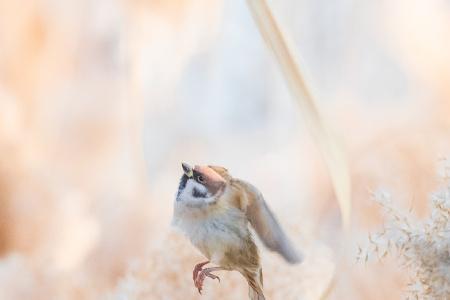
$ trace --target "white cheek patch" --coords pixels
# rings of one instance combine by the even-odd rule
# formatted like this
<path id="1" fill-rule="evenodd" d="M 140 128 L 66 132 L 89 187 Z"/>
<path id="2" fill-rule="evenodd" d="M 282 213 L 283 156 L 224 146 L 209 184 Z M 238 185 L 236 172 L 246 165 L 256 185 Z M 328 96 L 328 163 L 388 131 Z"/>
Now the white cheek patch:
<path id="1" fill-rule="evenodd" d="M 188 180 L 186 188 L 187 186 L 188 188 L 189 186 L 191 194 L 193 192 L 194 188 L 198 190 L 198 191 L 202 193 L 206 193 L 208 192 L 206 188 L 206 187 L 199 183 L 194 180 L 190 179 L 191 180 Z"/>
<path id="2" fill-rule="evenodd" d="M 204 186 L 196 182 L 195 180 L 189 179 L 186 184 L 185 188 L 182 191 L 178 197 L 178 201 L 190 204 L 210 203 L 215 201 L 215 197 L 212 196 Z M 193 197 L 194 189 L 201 193 L 205 193 L 206 197 Z"/>
<path id="3" fill-rule="evenodd" d="M 203 198 L 205 203 L 212 203 L 216 201 L 215 197 L 211 196 L 207 196 L 209 197 Z"/>

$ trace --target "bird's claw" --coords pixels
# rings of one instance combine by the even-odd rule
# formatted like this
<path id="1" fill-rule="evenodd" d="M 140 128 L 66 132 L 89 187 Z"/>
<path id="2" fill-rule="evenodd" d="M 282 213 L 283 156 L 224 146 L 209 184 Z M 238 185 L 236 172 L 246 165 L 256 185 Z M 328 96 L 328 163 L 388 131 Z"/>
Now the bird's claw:
<path id="1" fill-rule="evenodd" d="M 208 261 L 206 262 L 200 263 L 195 266 L 193 272 L 193 280 L 195 284 L 196 279 L 198 276 L 199 272 L 201 272 L 203 267 L 204 266 L 210 262 Z"/>
<path id="2" fill-rule="evenodd" d="M 214 280 L 215 279 L 217 279 L 219 282 L 220 284 L 220 278 L 217 276 L 209 272 L 211 271 L 207 269 L 203 270 L 202 270 L 198 273 L 197 277 L 194 282 L 199 292 L 199 294 L 203 294 L 201 292 L 203 288 L 203 283 L 205 278 L 208 277 Z"/>

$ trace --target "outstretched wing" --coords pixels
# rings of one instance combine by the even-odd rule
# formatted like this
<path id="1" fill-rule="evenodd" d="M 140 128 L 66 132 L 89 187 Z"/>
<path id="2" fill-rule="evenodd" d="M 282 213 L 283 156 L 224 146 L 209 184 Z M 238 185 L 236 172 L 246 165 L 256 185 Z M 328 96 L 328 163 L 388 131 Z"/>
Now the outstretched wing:
<path id="1" fill-rule="evenodd" d="M 244 199 L 241 199 L 241 205 L 245 212 L 250 223 L 266 247 L 271 250 L 277 252 L 283 256 L 286 261 L 293 264 L 301 262 L 302 258 L 300 254 L 295 249 L 283 230 L 272 212 L 265 201 L 262 195 L 256 187 L 242 180 L 236 179 L 235 183 L 242 192 Z"/>

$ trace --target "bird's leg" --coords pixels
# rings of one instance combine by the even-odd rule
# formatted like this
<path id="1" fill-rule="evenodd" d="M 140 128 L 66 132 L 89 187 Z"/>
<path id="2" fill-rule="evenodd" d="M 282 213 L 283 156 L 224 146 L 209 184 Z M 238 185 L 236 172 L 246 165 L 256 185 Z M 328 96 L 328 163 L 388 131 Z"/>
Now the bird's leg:
<path id="1" fill-rule="evenodd" d="M 202 271 L 203 266 L 204 266 L 210 262 L 211 261 L 205 261 L 207 262 L 200 263 L 196 265 L 195 266 L 193 272 L 193 278 L 194 284 L 197 277 L 199 272 Z"/>
<path id="2" fill-rule="evenodd" d="M 219 283 L 220 282 L 220 278 L 217 276 L 211 273 L 211 272 L 215 271 L 224 270 L 226 269 L 219 267 L 215 267 L 211 268 L 207 268 L 200 271 L 197 276 L 195 280 L 195 285 L 200 293 L 200 295 L 203 287 L 203 283 L 205 278 L 208 277 L 212 279 L 218 279 Z"/>

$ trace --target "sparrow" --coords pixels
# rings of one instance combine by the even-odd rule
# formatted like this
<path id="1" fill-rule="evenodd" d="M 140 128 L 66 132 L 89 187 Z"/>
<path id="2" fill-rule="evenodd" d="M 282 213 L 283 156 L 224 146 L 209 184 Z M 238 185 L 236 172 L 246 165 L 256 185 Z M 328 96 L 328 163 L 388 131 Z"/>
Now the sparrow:
<path id="1" fill-rule="evenodd" d="M 269 249 L 278 252 L 288 263 L 295 264 L 303 260 L 286 235 L 258 189 L 246 181 L 232 177 L 226 168 L 218 166 L 197 166 L 193 168 L 186 163 L 182 163 L 183 172 L 175 198 L 173 220 L 173 224 L 181 230 L 198 250 L 206 257 L 207 261 L 198 264 L 194 267 L 193 274 L 194 284 L 200 294 L 206 277 L 221 280 L 214 272 L 223 270 L 232 271 L 239 271 L 247 281 L 249 286 L 249 299 L 254 300 L 261 300 L 265 299 L 263 291 L 263 277 L 261 263 L 257 246 L 250 227 L 255 231 L 264 245 Z M 202 268 L 209 263 L 215 264 L 216 267 Z"/>

